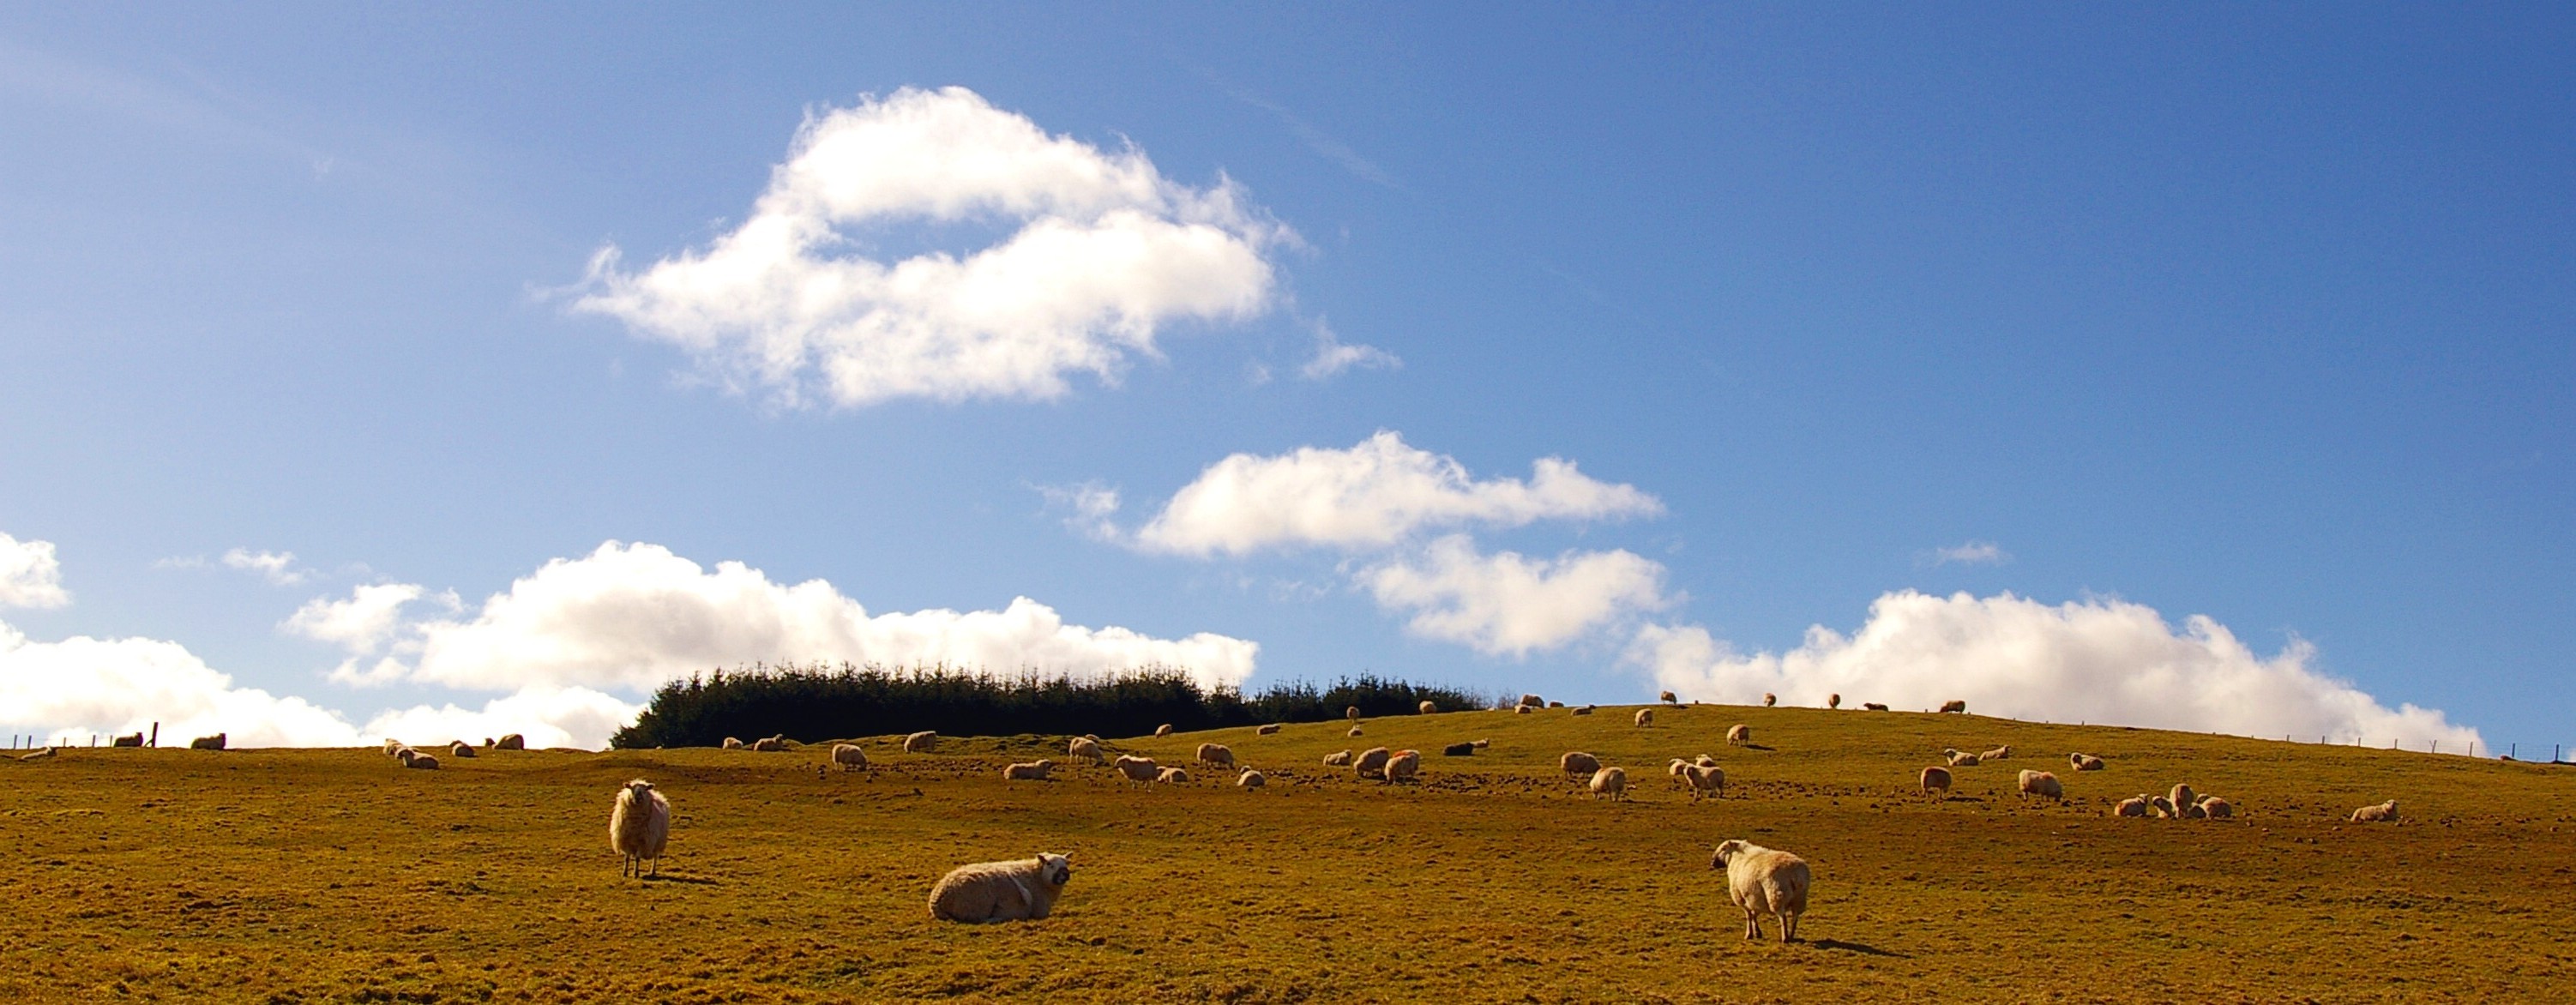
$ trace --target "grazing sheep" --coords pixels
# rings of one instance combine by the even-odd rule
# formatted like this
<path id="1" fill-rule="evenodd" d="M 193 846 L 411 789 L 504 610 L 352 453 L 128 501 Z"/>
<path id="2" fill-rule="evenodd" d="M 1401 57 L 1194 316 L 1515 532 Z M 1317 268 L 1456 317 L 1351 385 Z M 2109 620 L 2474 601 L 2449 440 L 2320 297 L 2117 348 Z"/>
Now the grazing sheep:
<path id="1" fill-rule="evenodd" d="M 2028 769 L 2023 769 L 2018 776 L 2018 793 L 2023 796 L 2034 796 L 2063 801 L 2064 796 L 2061 782 L 2053 773 Z"/>
<path id="2" fill-rule="evenodd" d="M 1595 800 L 1607 794 L 1615 802 L 1626 798 L 1626 774 L 1623 768 L 1614 766 L 1601 768 L 1593 774 L 1589 783 L 1589 788 Z"/>
<path id="3" fill-rule="evenodd" d="M 526 747 L 525 737 L 518 733 L 510 733 L 502 736 L 489 746 L 496 750 L 517 751 L 524 751 Z"/>
<path id="4" fill-rule="evenodd" d="M 1415 781 L 1418 777 L 1420 768 L 1420 756 L 1419 751 L 1408 749 L 1391 754 L 1381 772 L 1383 782 L 1390 784 Z"/>
<path id="5" fill-rule="evenodd" d="M 852 744 L 835 744 L 830 751 L 831 762 L 837 765 L 845 772 L 855 770 L 865 770 L 870 766 L 863 748 Z"/>
<path id="6" fill-rule="evenodd" d="M 932 731 L 921 731 L 907 735 L 901 748 L 907 753 L 930 753 L 935 750 L 938 740 L 937 734 Z"/>
<path id="7" fill-rule="evenodd" d="M 1740 746 L 1751 746 L 1750 725 L 1742 724 L 1737 724 L 1730 727 L 1726 735 L 1727 742 L 1731 745 Z"/>
<path id="8" fill-rule="evenodd" d="M 1953 699 L 1943 703 L 1938 710 L 1943 713 L 1954 713 L 1965 714 L 1967 710 L 1966 701 L 1958 699 Z"/>
<path id="9" fill-rule="evenodd" d="M 2101 757 L 2080 753 L 2070 753 L 2067 758 L 2076 771 L 2095 771 L 2104 769 L 2105 763 Z"/>
<path id="10" fill-rule="evenodd" d="M 1171 784 L 1185 784 L 1192 781 L 1192 776 L 1183 768 L 1175 766 L 1161 768 L 1156 778 L 1156 782 Z"/>
<path id="11" fill-rule="evenodd" d="M 1678 706 L 1678 700 L 1675 692 L 1667 690 L 1661 692 L 1659 696 L 1660 702 L 1668 706 Z"/>
<path id="12" fill-rule="evenodd" d="M 2008 759 L 2012 754 L 2012 749 L 2008 744 L 1984 752 L 1979 755 L 1981 761 L 1990 761 Z"/>
<path id="13" fill-rule="evenodd" d="M 1841 696 L 1837 693 L 1831 693 L 1828 699 L 1828 709 L 1838 709 L 1841 702 Z"/>
<path id="14" fill-rule="evenodd" d="M 1156 762 L 1149 758 L 1121 754 L 1112 765 L 1127 782 L 1144 784 L 1149 787 L 1158 779 L 1160 770 Z"/>
<path id="15" fill-rule="evenodd" d="M 1867 711 L 1889 711 L 1889 706 L 1882 703 L 1864 703 L 1862 707 Z"/>
<path id="16" fill-rule="evenodd" d="M 1687 768 L 1692 767 L 1692 762 L 1678 758 L 1669 760 L 1667 770 L 1668 776 L 1676 788 L 1684 788 L 1688 784 L 1683 777 Z"/>
<path id="17" fill-rule="evenodd" d="M 976 924 L 1046 919 L 1071 876 L 1069 861 L 1064 855 L 1043 852 L 1032 859 L 971 864 L 952 869 L 934 886 L 927 905 L 932 919 Z"/>
<path id="18" fill-rule="evenodd" d="M 1282 730 L 1282 724 L 1274 723 L 1259 725 L 1256 730 L 1257 735 L 1261 735 L 1265 736 L 1279 734 Z"/>
<path id="19" fill-rule="evenodd" d="M 1089 736 L 1072 737 L 1068 742 L 1067 751 L 1069 757 L 1085 760 L 1096 765 L 1103 762 L 1104 756 L 1100 743 Z"/>
<path id="20" fill-rule="evenodd" d="M 1167 737 L 1175 730 L 1172 724 L 1166 723 L 1157 727 L 1153 735 L 1158 738 Z"/>
<path id="21" fill-rule="evenodd" d="M 435 756 L 421 753 L 406 747 L 397 754 L 405 768 L 425 770 L 438 770 L 441 764 Z"/>
<path id="22" fill-rule="evenodd" d="M 2147 798 L 2148 802 L 2156 817 L 2162 819 L 2172 819 L 2180 817 L 2175 807 L 2165 795 L 2154 795 Z"/>
<path id="23" fill-rule="evenodd" d="M 1473 742 L 1462 742 L 1445 745 L 1443 749 L 1443 756 L 1454 757 L 1472 756 L 1477 747 Z"/>
<path id="24" fill-rule="evenodd" d="M 1361 710 L 1355 705 L 1346 708 L 1346 718 L 1350 721 L 1357 723 L 1361 717 Z"/>
<path id="25" fill-rule="evenodd" d="M 1560 771 L 1570 776 L 1588 776 L 1597 772 L 1601 767 L 1598 758 L 1588 752 L 1572 751 L 1560 756 Z"/>
<path id="26" fill-rule="evenodd" d="M 462 759 L 477 757 L 477 751 L 473 746 L 462 741 L 463 740 L 453 741 L 449 749 L 452 756 Z"/>
<path id="27" fill-rule="evenodd" d="M 1694 801 L 1704 798 L 1717 798 L 1722 796 L 1726 778 L 1723 770 L 1717 767 L 1689 764 L 1684 766 L 1684 775 Z"/>
<path id="28" fill-rule="evenodd" d="M 1437 713 L 1437 706 L 1435 702 L 1428 700 L 1424 700 L 1418 703 L 1418 713 L 1427 715 Z"/>
<path id="29" fill-rule="evenodd" d="M 2208 819 L 2227 819 L 2233 817 L 2233 804 L 2223 798 L 2215 796 L 2204 796 L 2197 805 Z"/>
<path id="30" fill-rule="evenodd" d="M 1640 708 L 1633 716 L 1634 725 L 1641 728 L 1649 728 L 1653 726 L 1654 718 L 1654 710 L 1650 708 Z"/>
<path id="31" fill-rule="evenodd" d="M 1761 847 L 1742 840 L 1731 840 L 1717 845 L 1709 867 L 1727 872 L 1730 899 L 1745 912 L 1745 938 L 1754 941 L 1760 940 L 1760 916 L 1768 913 L 1778 919 L 1781 943 L 1794 942 L 1797 923 L 1807 906 L 1811 877 L 1809 865 L 1797 855 Z"/>
<path id="32" fill-rule="evenodd" d="M 1763 697 L 1763 705 L 1766 707 L 1776 706 L 1777 702 L 1776 694 L 1770 693 L 1765 693 Z"/>
<path id="33" fill-rule="evenodd" d="M 730 750 L 738 750 L 746 748 L 746 744 L 738 738 L 728 736 L 724 738 L 721 744 L 721 749 Z"/>
<path id="34" fill-rule="evenodd" d="M 1346 749 L 1326 755 L 1323 760 L 1324 765 L 1336 767 L 1351 765 L 1353 758 L 1353 751 Z"/>
<path id="35" fill-rule="evenodd" d="M 191 749 L 221 751 L 226 749 L 227 743 L 227 734 L 219 733 L 212 736 L 195 738 L 190 744 Z"/>
<path id="36" fill-rule="evenodd" d="M 1196 760 L 1203 763 L 1231 767 L 1235 764 L 1234 757 L 1229 747 L 1213 743 L 1201 743 L 1196 750 Z"/>
<path id="37" fill-rule="evenodd" d="M 1248 789 L 1263 787 L 1266 783 L 1266 777 L 1260 771 L 1248 769 L 1241 773 L 1236 784 L 1241 788 Z"/>
<path id="38" fill-rule="evenodd" d="M 621 854 L 621 876 L 643 876 L 645 859 L 653 862 L 653 875 L 658 876 L 658 861 L 666 848 L 671 822 L 670 803 L 649 781 L 637 778 L 621 787 L 614 802 L 609 828 L 612 849 Z"/>
<path id="39" fill-rule="evenodd" d="M 2111 814 L 2118 817 L 2130 817 L 2143 818 L 2150 815 L 2150 797 L 2143 794 L 2122 800 L 2113 807 Z"/>
<path id="40" fill-rule="evenodd" d="M 1363 735 L 1363 731 L 1362 727 L 1354 725 L 1346 732 L 1346 736 L 1351 737 L 1358 737 Z"/>
<path id="41" fill-rule="evenodd" d="M 2373 822 L 2395 822 L 2399 819 L 2396 800 L 2392 799 L 2375 806 L 2366 806 L 2356 809 L 2349 818 L 2350 822 L 2358 823 Z"/>
<path id="42" fill-rule="evenodd" d="M 139 731 L 131 735 L 117 736 L 112 737 L 112 747 L 129 747 L 138 748 L 142 747 L 144 740 L 144 734 Z"/>
<path id="43" fill-rule="evenodd" d="M 1934 796 L 1936 801 L 1944 800 L 1954 781 L 1952 774 L 1948 768 L 1939 766 L 1929 766 L 1922 769 L 1919 782 L 1922 793 Z"/>
<path id="44" fill-rule="evenodd" d="M 1534 707 L 1546 705 L 1540 696 L 1533 694 L 1524 694 L 1519 698 L 1518 705 L 1522 707 Z"/>
<path id="45" fill-rule="evenodd" d="M 1524 715 L 1533 714 L 1533 706 L 1525 705 L 1515 706 L 1514 713 Z"/>
<path id="46" fill-rule="evenodd" d="M 1354 759 L 1352 766 L 1356 775 L 1363 778 L 1382 778 L 1384 766 L 1392 755 L 1391 751 L 1384 747 L 1373 747 L 1363 752 Z"/>
<path id="47" fill-rule="evenodd" d="M 1955 767 L 1978 766 L 1981 762 L 1979 755 L 1970 752 L 1960 751 L 1953 748 L 1945 748 L 1944 755 L 1950 766 Z"/>
<path id="48" fill-rule="evenodd" d="M 757 739 L 750 744 L 748 749 L 754 752 L 779 752 L 785 749 L 783 737 L 774 736 L 773 737 Z"/>
<path id="49" fill-rule="evenodd" d="M 1043 759 L 1033 762 L 1015 763 L 1006 766 L 1003 773 L 1004 780 L 1032 780 L 1043 781 L 1047 780 L 1054 763 L 1050 760 Z"/>

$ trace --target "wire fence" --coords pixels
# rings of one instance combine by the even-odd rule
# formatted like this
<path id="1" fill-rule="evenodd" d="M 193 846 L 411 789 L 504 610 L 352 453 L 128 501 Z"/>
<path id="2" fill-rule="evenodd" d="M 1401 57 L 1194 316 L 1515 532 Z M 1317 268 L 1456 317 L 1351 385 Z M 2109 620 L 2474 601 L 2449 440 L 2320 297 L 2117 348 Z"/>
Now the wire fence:
<path id="1" fill-rule="evenodd" d="M 2290 742 L 2373 748 L 2527 762 L 2569 764 L 2567 757 L 2576 753 L 2576 745 L 2508 742 L 2501 747 L 2474 741 L 2452 741 L 2391 738 L 2384 745 L 2365 737 L 2344 737 L 2318 736 L 2312 741 L 2305 736 L 2285 735 L 2283 740 Z"/>

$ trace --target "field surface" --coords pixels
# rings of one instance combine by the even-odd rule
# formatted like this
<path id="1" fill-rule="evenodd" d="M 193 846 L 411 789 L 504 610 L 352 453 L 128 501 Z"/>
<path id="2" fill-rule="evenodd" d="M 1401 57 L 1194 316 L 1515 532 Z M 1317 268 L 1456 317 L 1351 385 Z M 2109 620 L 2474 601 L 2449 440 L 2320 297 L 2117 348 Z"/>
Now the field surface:
<path id="1" fill-rule="evenodd" d="M 0 1001 L 1082 1001 L 1793 1002 L 2576 1001 L 2576 768 L 2172 733 L 1921 714 L 1702 706 L 1661 710 L 1654 728 L 1631 726 L 1629 710 L 1458 713 L 1371 720 L 1356 740 L 1334 723 L 1109 742 L 1175 764 L 1208 739 L 1269 774 L 1269 788 L 1246 792 L 1212 769 L 1191 785 L 1127 788 L 1105 769 L 1064 765 L 1063 737 L 959 738 L 924 756 L 869 737 L 870 772 L 820 772 L 824 745 L 778 753 L 702 750 L 496 752 L 410 772 L 372 750 L 68 750 L 48 761 L 0 761 Z M 1051 920 L 990 926 L 933 923 L 923 906 L 929 886 L 954 864 L 1066 852 L 1076 873 Z M 1799 944 L 1746 943 L 1710 850 L 1731 837 L 1795 852 L 1812 861 L 1816 888 Z M 675 803 L 674 838 L 657 880 L 620 879 L 605 824 L 617 785 L 651 778 Z M 2234 822 L 2111 818 L 2111 802 L 2183 782 L 2236 803 Z M 1325 753 L 1374 744 L 1425 751 L 1421 784 L 1389 787 L 1320 765 Z M 1914 775 L 1943 749 L 2005 745 L 2016 758 L 1961 771 L 1955 797 L 1937 805 L 1916 793 Z M 1630 769 L 1634 799 L 1597 803 L 1556 775 L 1556 756 L 1572 748 Z M 1715 754 L 1731 778 L 1724 799 L 1693 804 L 1666 780 L 1668 758 Z M 2022 767 L 2055 770 L 2068 787 L 2065 805 L 2025 805 L 2013 792 Z M 1055 782 L 1003 782 L 1000 764 L 1046 756 L 1060 762 Z M 2396 826 L 2343 823 L 2352 808 L 2395 797 L 2406 819 Z M 2074 774 L 2063 758 L 2074 749 L 2107 757 L 2108 770 Z M 1473 757 L 1442 757 L 1445 743 L 1490 738 Z M 1726 727 L 1750 724 L 1754 746 L 1728 747 Z"/>

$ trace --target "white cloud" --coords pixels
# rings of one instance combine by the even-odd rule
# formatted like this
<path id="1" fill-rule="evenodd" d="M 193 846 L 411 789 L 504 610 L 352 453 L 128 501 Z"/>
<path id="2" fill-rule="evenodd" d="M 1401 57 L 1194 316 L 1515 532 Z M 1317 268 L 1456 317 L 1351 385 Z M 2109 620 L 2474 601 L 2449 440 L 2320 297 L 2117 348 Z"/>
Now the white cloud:
<path id="1" fill-rule="evenodd" d="M 33 642 L 9 625 L 0 624 L 0 721 L 47 736 L 113 734 L 147 731 L 158 720 L 163 744 L 183 744 L 192 737 L 223 732 L 235 746 L 349 746 L 361 743 L 360 734 L 338 713 L 295 697 L 279 697 L 261 689 L 235 687 L 230 676 L 214 670 L 178 643 L 140 638 L 114 639 L 74 637 L 58 642 Z"/>
<path id="2" fill-rule="evenodd" d="M 1992 541 L 1972 540 L 1956 546 L 1936 548 L 1932 554 L 1934 565 L 1957 564 L 1969 565 L 1986 564 L 2000 564 L 2010 560 L 2011 556 Z"/>
<path id="3" fill-rule="evenodd" d="M 21 541 L 5 533 L 0 533 L 0 607 L 59 608 L 71 603 L 70 595 L 61 585 L 61 571 L 52 542 L 37 540 Z"/>
<path id="4" fill-rule="evenodd" d="M 1568 552 L 1553 560 L 1533 560 L 1509 551 L 1480 556 L 1467 535 L 1451 535 L 1430 543 L 1418 557 L 1387 562 L 1359 572 L 1356 579 L 1387 609 L 1415 612 L 1407 628 L 1417 635 L 1464 644 L 1489 655 L 1524 655 L 1531 650 L 1556 647 L 1642 612 L 1670 606 L 1662 588 L 1664 567 L 1627 551 Z"/>
<path id="5" fill-rule="evenodd" d="M 2008 594 L 1981 599 L 1962 593 L 1941 597 L 1904 590 L 1879 597 L 1859 633 L 1847 637 L 1820 626 L 1811 627 L 1802 646 L 1784 654 L 1741 655 L 1697 626 L 1652 626 L 1640 631 L 1628 653 L 1628 661 L 1653 673 L 1659 684 L 1691 698 L 1747 703 L 1770 691 L 1789 704 L 1820 705 L 1829 693 L 1841 693 L 1847 707 L 1870 700 L 1903 709 L 1930 709 L 1949 699 L 1965 699 L 1972 711 L 2015 718 L 2108 723 L 2264 737 L 2402 740 L 2414 748 L 2438 739 L 2443 749 L 2462 749 L 2479 737 L 2475 730 L 2450 724 L 2440 711 L 2407 704 L 2390 711 L 2370 695 L 2313 669 L 2314 648 L 2296 639 L 2276 656 L 2260 657 L 2210 617 L 2192 616 L 2178 631 L 2150 607 L 2111 599 L 2050 606 Z"/>
<path id="6" fill-rule="evenodd" d="M 898 397 L 1049 399 L 1067 392 L 1066 375 L 1087 372 L 1114 383 L 1130 355 L 1156 356 L 1157 331 L 1169 321 L 1245 319 L 1268 309 L 1275 279 L 1263 249 L 1295 236 L 1244 202 L 1229 181 L 1198 190 L 1165 179 L 1140 149 L 1107 150 L 1044 131 L 1024 116 L 997 109 L 969 90 L 954 87 L 935 91 L 907 89 L 808 119 L 746 221 L 705 248 L 664 259 L 638 273 L 622 272 L 613 246 L 593 260 L 590 291 L 574 309 L 616 317 L 642 336 L 679 345 L 733 388 L 764 387 L 784 404 L 802 404 L 817 393 L 835 405 L 856 406 Z M 868 256 L 874 225 L 1001 223 L 1010 235 L 962 258 L 932 251 L 888 263 Z"/>
<path id="7" fill-rule="evenodd" d="M 1314 326 L 1317 337 L 1317 352 L 1315 357 L 1303 366 L 1300 373 L 1308 380 L 1323 380 L 1353 368 L 1375 369 L 1380 368 L 1392 369 L 1402 367 L 1401 359 L 1389 352 L 1367 345 L 1343 344 L 1328 326 L 1319 321 Z"/>
<path id="8" fill-rule="evenodd" d="M 244 548 L 236 547 L 226 552 L 220 559 L 227 568 L 255 573 L 274 585 L 296 585 L 306 580 L 309 573 L 294 567 L 295 556 L 290 552 L 254 552 Z"/>
<path id="9" fill-rule="evenodd" d="M 1204 557 L 1219 553 L 1242 555 L 1270 548 L 1317 544 L 1352 549 L 1392 547 L 1423 527 L 1471 524 L 1512 527 L 1543 519 L 1600 519 L 1661 514 L 1662 503 L 1634 486 L 1599 482 L 1580 473 L 1573 462 L 1553 457 L 1536 460 L 1532 479 L 1473 480 L 1456 460 L 1408 446 L 1395 431 L 1382 431 L 1348 450 L 1305 447 L 1275 458 L 1236 453 L 1208 467 L 1134 536 L 1145 549 Z"/>
<path id="10" fill-rule="evenodd" d="M 932 610 L 874 615 L 821 579 L 786 586 L 739 562 L 720 562 L 712 572 L 657 545 L 609 542 L 583 558 L 554 560 L 485 601 L 470 620 L 431 620 L 407 628 L 419 656 L 405 669 L 399 659 L 358 677 L 394 677 L 471 689 L 510 690 L 532 685 L 648 689 L 672 679 L 745 662 L 843 661 L 909 666 L 938 662 L 1007 673 L 1030 669 L 1083 676 L 1157 664 L 1185 667 L 1203 685 L 1237 684 L 1253 672 L 1258 644 L 1206 632 L 1167 641 L 1122 628 L 1069 625 L 1048 606 L 1020 597 L 1001 611 Z"/>
<path id="11" fill-rule="evenodd" d="M 424 705 L 386 712 L 371 719 L 362 733 L 371 740 L 389 737 L 416 743 L 442 744 L 456 739 L 474 743 L 512 733 L 521 733 L 531 748 L 554 747 L 603 748 L 615 731 L 635 722 L 645 707 L 589 688 L 533 685 L 506 696 L 489 700 L 480 710 L 462 708 L 452 703 L 435 707 Z"/>
<path id="12" fill-rule="evenodd" d="M 1092 481 L 1068 486 L 1041 486 L 1037 489 L 1045 496 L 1049 508 L 1066 512 L 1063 522 L 1065 526 L 1088 538 L 1104 541 L 1117 541 L 1121 535 L 1113 520 L 1122 504 L 1118 491 Z"/>
<path id="13" fill-rule="evenodd" d="M 433 596 L 417 584 L 384 583 L 355 586 L 347 600 L 316 599 L 307 602 L 278 627 L 287 633 L 342 646 L 350 656 L 329 674 L 332 681 L 349 684 L 383 684 L 400 680 L 409 670 L 403 659 L 420 651 L 421 644 L 400 614 L 404 605 L 430 598 L 452 612 L 461 609 L 460 599 L 451 591 Z"/>

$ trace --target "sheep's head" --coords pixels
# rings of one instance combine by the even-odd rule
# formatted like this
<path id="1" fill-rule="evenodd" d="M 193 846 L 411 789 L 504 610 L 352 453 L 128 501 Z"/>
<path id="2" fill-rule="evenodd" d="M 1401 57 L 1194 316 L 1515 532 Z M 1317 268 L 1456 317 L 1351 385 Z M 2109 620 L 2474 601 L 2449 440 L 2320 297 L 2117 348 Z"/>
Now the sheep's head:
<path id="1" fill-rule="evenodd" d="M 1053 887 L 1061 887 L 1069 882 L 1072 875 L 1068 857 L 1064 855 L 1051 853 L 1042 853 L 1037 857 L 1040 865 L 1040 878 L 1047 885 Z"/>
<path id="2" fill-rule="evenodd" d="M 652 783 L 644 779 L 639 778 L 629 781 L 623 788 L 632 795 L 638 801 L 649 800 L 654 788 Z"/>
<path id="3" fill-rule="evenodd" d="M 1724 869 L 1734 856 L 1741 854 L 1751 846 L 1743 840 L 1729 840 L 1716 846 L 1710 862 L 1710 869 Z"/>

